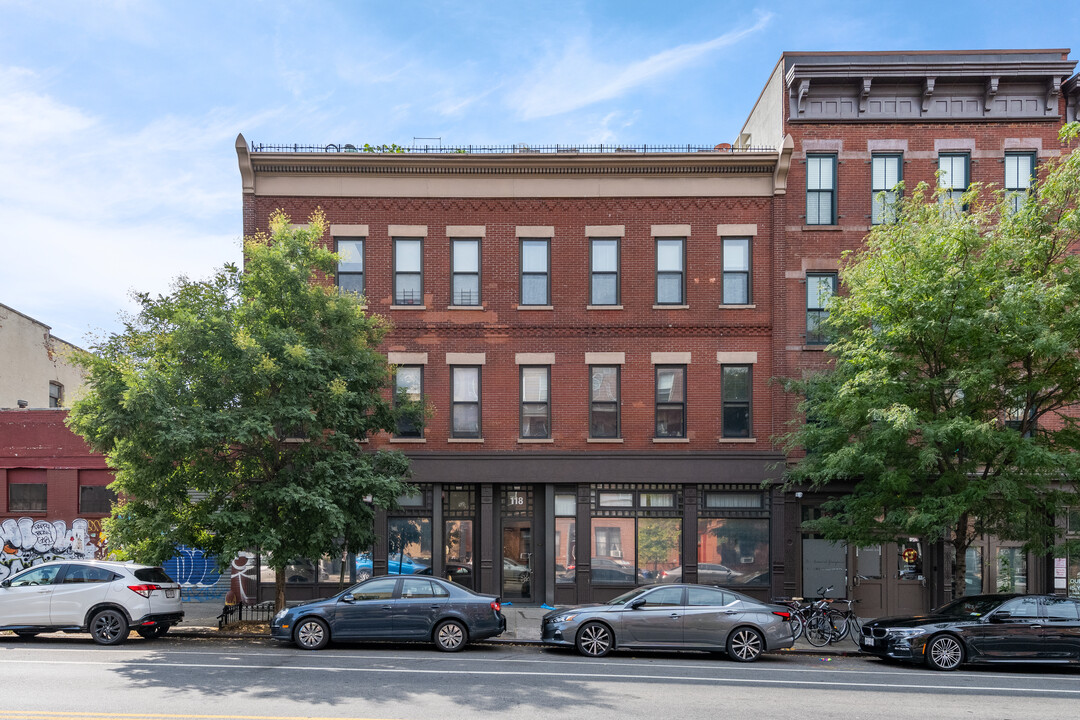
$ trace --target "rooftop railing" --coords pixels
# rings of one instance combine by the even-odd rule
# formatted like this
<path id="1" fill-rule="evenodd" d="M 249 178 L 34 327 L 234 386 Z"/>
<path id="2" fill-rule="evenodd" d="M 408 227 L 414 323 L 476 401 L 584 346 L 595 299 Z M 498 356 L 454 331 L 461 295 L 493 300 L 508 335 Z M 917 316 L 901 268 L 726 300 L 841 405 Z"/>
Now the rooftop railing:
<path id="1" fill-rule="evenodd" d="M 268 152 L 285 153 L 353 153 L 376 154 L 509 154 L 518 153 L 541 154 L 608 154 L 631 153 L 647 154 L 656 153 L 723 153 L 776 152 L 774 147 L 734 147 L 727 143 L 712 145 L 668 145 L 652 144 L 634 145 L 612 144 L 586 145 L 537 145 L 525 144 L 501 145 L 470 145 L 454 146 L 446 145 L 381 146 L 345 144 L 269 144 L 252 142 L 249 149 L 253 153 Z"/>

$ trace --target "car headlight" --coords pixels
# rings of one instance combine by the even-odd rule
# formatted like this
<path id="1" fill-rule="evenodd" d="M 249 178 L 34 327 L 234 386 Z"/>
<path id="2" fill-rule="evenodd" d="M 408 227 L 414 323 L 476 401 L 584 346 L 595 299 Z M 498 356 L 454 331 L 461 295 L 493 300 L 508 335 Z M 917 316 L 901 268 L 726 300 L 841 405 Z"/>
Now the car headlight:
<path id="1" fill-rule="evenodd" d="M 274 622 L 277 623 L 284 619 L 288 612 L 288 609 L 283 609 L 276 614 L 273 619 Z"/>
<path id="2" fill-rule="evenodd" d="M 551 622 L 556 623 L 568 622 L 573 620 L 577 615 L 575 612 L 570 614 L 563 614 L 552 618 Z"/>
<path id="3" fill-rule="evenodd" d="M 890 628 L 885 631 L 890 635 L 900 638 L 908 638 L 917 636 L 927 633 L 927 628 Z"/>

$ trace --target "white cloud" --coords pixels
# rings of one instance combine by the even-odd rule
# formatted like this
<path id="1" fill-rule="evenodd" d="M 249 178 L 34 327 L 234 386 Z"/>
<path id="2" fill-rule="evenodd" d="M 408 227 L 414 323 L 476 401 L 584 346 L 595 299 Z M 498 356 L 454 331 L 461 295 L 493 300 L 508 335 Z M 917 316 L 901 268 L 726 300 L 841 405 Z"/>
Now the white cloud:
<path id="1" fill-rule="evenodd" d="M 598 59 L 593 54 L 594 41 L 587 37 L 579 37 L 571 40 L 559 57 L 546 59 L 537 64 L 533 70 L 517 82 L 518 90 L 510 94 L 508 100 L 524 121 L 566 113 L 599 102 L 619 97 L 636 88 L 677 72 L 715 51 L 730 46 L 763 29 L 774 15 L 764 12 L 752 26 L 731 31 L 706 42 L 680 45 L 627 65 L 619 65 Z"/>

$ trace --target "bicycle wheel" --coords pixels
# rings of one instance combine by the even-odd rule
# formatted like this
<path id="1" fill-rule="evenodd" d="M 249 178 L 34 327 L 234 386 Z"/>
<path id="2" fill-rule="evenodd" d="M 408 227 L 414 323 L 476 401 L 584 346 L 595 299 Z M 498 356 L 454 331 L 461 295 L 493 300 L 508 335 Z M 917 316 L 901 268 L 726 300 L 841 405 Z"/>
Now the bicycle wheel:
<path id="1" fill-rule="evenodd" d="M 850 624 L 847 617 L 844 613 L 830 609 L 828 612 L 828 620 L 832 629 L 832 636 L 829 642 L 840 642 L 848 636 Z"/>
<path id="2" fill-rule="evenodd" d="M 804 632 L 807 640 L 811 645 L 818 647 L 822 647 L 831 642 L 832 636 L 832 626 L 829 620 L 822 614 L 812 616 L 806 623 Z"/>
<path id="3" fill-rule="evenodd" d="M 793 636 L 793 640 L 798 640 L 804 633 L 804 622 L 801 614 L 796 611 L 792 611 L 791 617 L 791 621 Z"/>
<path id="4" fill-rule="evenodd" d="M 850 637 L 853 643 L 858 647 L 862 648 L 862 641 L 864 636 L 862 624 L 856 616 L 853 614 L 848 616 L 848 622 L 850 629 Z"/>

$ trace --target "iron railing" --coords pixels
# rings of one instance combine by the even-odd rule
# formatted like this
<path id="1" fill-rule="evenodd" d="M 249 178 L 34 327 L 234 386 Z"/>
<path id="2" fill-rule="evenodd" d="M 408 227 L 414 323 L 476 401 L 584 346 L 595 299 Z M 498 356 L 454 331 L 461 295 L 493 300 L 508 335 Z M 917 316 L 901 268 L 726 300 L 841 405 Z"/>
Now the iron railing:
<path id="1" fill-rule="evenodd" d="M 519 153 L 542 154 L 612 154 L 625 153 L 632 154 L 717 152 L 722 153 L 776 152 L 775 148 L 761 146 L 753 147 L 734 147 L 727 143 L 708 145 L 687 144 L 683 145 L 646 144 L 638 145 L 613 144 L 587 145 L 535 145 L 523 143 L 510 145 L 427 145 L 400 147 L 355 145 L 350 143 L 317 145 L 313 144 L 272 144 L 251 142 L 249 147 L 252 153 L 268 152 L 287 153 L 353 153 L 376 154 L 508 154 Z"/>
<path id="2" fill-rule="evenodd" d="M 266 601 L 261 603 L 250 605 L 237 604 L 224 606 L 222 613 L 218 617 L 220 630 L 228 625 L 246 621 L 269 622 L 274 618 L 274 601 Z"/>

